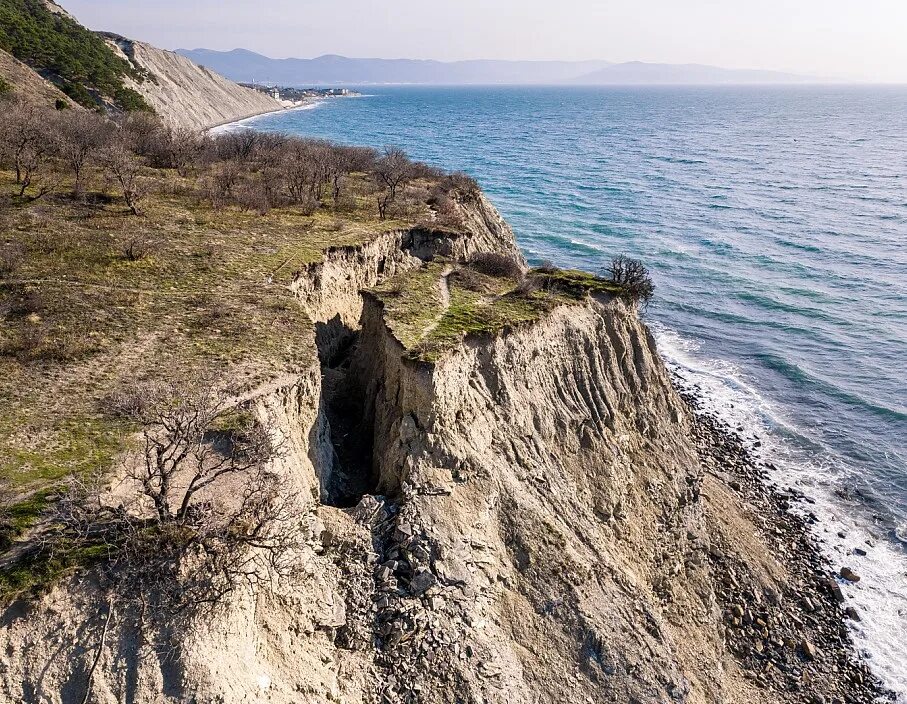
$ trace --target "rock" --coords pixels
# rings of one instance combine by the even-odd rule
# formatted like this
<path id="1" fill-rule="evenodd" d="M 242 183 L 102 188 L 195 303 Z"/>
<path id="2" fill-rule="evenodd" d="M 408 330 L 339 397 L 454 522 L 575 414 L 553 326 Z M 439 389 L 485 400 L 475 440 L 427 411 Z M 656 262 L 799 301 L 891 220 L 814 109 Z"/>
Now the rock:
<path id="1" fill-rule="evenodd" d="M 845 580 L 852 583 L 860 582 L 860 576 L 847 567 L 843 567 L 840 571 L 840 576 Z"/>
<path id="2" fill-rule="evenodd" d="M 854 548 L 853 551 L 854 554 L 862 557 L 867 555 L 867 551 L 861 548 Z"/>
<path id="3" fill-rule="evenodd" d="M 815 606 L 812 601 L 808 597 L 804 597 L 802 601 L 802 606 L 804 610 L 811 613 L 815 610 Z"/>
<path id="4" fill-rule="evenodd" d="M 855 608 L 850 606 L 845 609 L 845 615 L 852 620 L 857 621 L 861 621 L 861 617 Z"/>
<path id="5" fill-rule="evenodd" d="M 843 593 L 840 588 L 840 587 L 834 579 L 827 579 L 825 583 L 832 595 L 836 602 L 843 603 L 845 600 Z"/>
<path id="6" fill-rule="evenodd" d="M 800 644 L 800 647 L 803 654 L 808 660 L 814 660 L 816 656 L 816 648 L 809 640 L 803 639 Z"/>
<path id="7" fill-rule="evenodd" d="M 410 581 L 410 589 L 413 594 L 418 596 L 424 593 L 429 589 L 436 584 L 437 580 L 434 574 L 426 568 L 418 568 Z"/>

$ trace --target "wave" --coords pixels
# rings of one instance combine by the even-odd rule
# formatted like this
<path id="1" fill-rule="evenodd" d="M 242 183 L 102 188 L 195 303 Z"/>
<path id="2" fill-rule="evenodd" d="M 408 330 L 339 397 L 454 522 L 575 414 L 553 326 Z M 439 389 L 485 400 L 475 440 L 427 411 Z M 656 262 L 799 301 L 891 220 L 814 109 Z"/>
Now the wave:
<path id="1" fill-rule="evenodd" d="M 658 323 L 651 325 L 661 352 L 680 385 L 694 391 L 705 403 L 704 411 L 715 414 L 731 427 L 742 427 L 761 444 L 754 448 L 754 454 L 778 469 L 771 476 L 775 484 L 796 487 L 811 498 L 809 506 L 795 505 L 792 510 L 804 515 L 807 511 L 819 519 L 812 527 L 814 536 L 823 552 L 835 568 L 848 565 L 863 577 L 858 584 L 843 583 L 841 587 L 848 601 L 858 608 L 862 621 L 849 621 L 856 644 L 874 670 L 897 694 L 899 702 L 907 703 L 907 630 L 903 627 L 907 609 L 907 582 L 903 579 L 907 566 L 907 521 L 891 530 L 891 542 L 878 535 L 870 507 L 858 501 L 843 505 L 841 497 L 855 494 L 840 488 L 861 473 L 788 419 L 783 411 L 765 397 L 739 368 L 733 364 L 704 355 L 699 344 Z M 855 547 L 859 547 L 862 554 L 855 554 Z"/>

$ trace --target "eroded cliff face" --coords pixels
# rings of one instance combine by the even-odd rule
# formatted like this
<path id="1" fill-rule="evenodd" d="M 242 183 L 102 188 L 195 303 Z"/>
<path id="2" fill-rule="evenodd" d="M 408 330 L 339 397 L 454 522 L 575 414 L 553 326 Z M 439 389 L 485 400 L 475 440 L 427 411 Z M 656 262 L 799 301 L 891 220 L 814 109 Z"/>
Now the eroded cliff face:
<path id="1" fill-rule="evenodd" d="M 379 305 L 367 306 L 357 368 L 372 384 L 365 396 L 374 399 L 374 461 L 380 472 L 379 491 L 402 499 L 394 506 L 396 527 L 382 548 L 393 575 L 379 572 L 379 625 L 387 644 L 384 656 L 401 675 L 393 694 L 414 697 L 413 683 L 433 693 L 430 701 L 696 701 L 736 701 L 737 678 L 723 674 L 719 618 L 706 569 L 676 574 L 677 560 L 694 559 L 708 548 L 698 496 L 701 478 L 683 407 L 673 391 L 648 332 L 624 302 L 590 300 L 587 305 L 559 307 L 542 322 L 490 340 L 475 341 L 449 353 L 434 366 L 405 361 L 402 348 L 383 327 Z M 664 580 L 684 579 L 681 601 L 663 609 Z"/>
<path id="2" fill-rule="evenodd" d="M 725 642 L 726 582 L 770 621 L 779 601 L 792 597 L 787 573 L 738 498 L 701 467 L 687 409 L 674 392 L 651 336 L 631 306 L 605 296 L 556 308 L 537 321 L 453 346 L 433 364 L 409 361 L 384 323 L 381 305 L 358 291 L 438 255 L 459 258 L 476 251 L 516 252 L 511 232 L 485 200 L 465 206 L 469 228 L 458 234 L 391 232 L 362 247 L 333 250 L 298 275 L 294 289 L 313 319 L 321 359 L 304 372 L 251 391 L 255 413 L 285 449 L 272 468 L 296 497 L 297 573 L 263 588 L 242 591 L 215 612 L 190 613 L 165 627 L 135 610 L 116 611 L 105 631 L 107 605 L 90 573 L 60 585 L 36 603 L 17 602 L 6 610 L 0 630 L 0 699 L 13 702 L 81 703 L 94 657 L 92 702 L 122 702 L 345 702 L 349 704 L 387 702 L 741 702 L 809 701 L 800 692 L 760 688 Z M 836 655 L 810 676 L 820 684 L 835 676 Z M 733 560 L 734 574 L 719 566 Z"/>
<path id="3" fill-rule="evenodd" d="M 282 104 L 268 95 L 239 85 L 173 52 L 163 50 L 148 44 L 123 38 L 116 35 L 106 34 L 110 46 L 140 70 L 147 72 L 147 79 L 140 82 L 129 79 L 128 84 L 142 95 L 164 122 L 172 126 L 199 130 L 282 109 Z"/>

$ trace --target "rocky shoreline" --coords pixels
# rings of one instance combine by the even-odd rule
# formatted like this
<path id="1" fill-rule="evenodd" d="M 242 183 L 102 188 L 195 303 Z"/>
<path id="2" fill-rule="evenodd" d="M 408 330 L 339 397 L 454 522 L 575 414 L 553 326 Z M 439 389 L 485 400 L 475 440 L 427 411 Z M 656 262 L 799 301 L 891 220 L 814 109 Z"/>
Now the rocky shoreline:
<path id="1" fill-rule="evenodd" d="M 752 680 L 761 688 L 799 694 L 808 704 L 860 704 L 895 700 L 894 694 L 887 691 L 857 654 L 846 620 L 859 620 L 859 613 L 847 603 L 837 580 L 860 578 L 845 568 L 837 572 L 820 551 L 808 527 L 807 520 L 790 510 L 794 502 L 811 502 L 810 498 L 792 488 L 780 490 L 767 481 L 772 465 L 757 458 L 742 434 L 745 428 L 732 428 L 714 414 L 694 388 L 680 381 L 674 372 L 672 381 L 693 415 L 692 433 L 705 473 L 721 482 L 735 493 L 762 528 L 763 538 L 788 573 L 788 582 L 783 592 L 754 593 L 755 578 L 733 555 L 733 546 L 712 545 L 708 559 L 717 578 L 716 591 L 724 617 L 724 635 L 727 646 Z"/>

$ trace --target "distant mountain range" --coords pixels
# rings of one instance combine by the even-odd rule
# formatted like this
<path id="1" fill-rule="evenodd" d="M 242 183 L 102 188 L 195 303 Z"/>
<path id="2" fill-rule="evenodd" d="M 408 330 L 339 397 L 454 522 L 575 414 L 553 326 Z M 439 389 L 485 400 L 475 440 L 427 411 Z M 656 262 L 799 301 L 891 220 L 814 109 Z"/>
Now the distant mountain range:
<path id="1" fill-rule="evenodd" d="M 800 83 L 814 82 L 818 79 L 772 71 L 727 69 L 695 64 L 676 65 L 633 62 L 615 64 L 607 61 L 514 61 L 480 60 L 445 62 L 430 60 L 349 58 L 335 55 L 326 55 L 311 59 L 273 59 L 241 48 L 225 52 L 205 49 L 178 49 L 178 53 L 235 81 L 257 82 L 296 87 L 325 85 L 412 84 L 453 85 L 484 84 L 573 84 L 580 85 Z"/>

